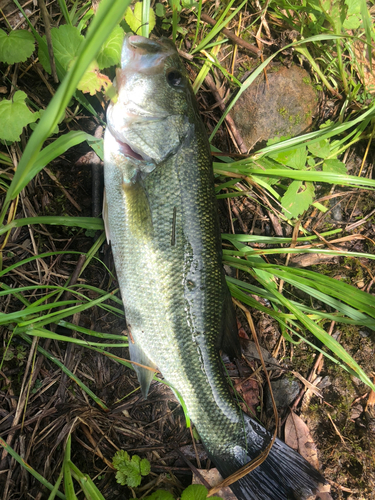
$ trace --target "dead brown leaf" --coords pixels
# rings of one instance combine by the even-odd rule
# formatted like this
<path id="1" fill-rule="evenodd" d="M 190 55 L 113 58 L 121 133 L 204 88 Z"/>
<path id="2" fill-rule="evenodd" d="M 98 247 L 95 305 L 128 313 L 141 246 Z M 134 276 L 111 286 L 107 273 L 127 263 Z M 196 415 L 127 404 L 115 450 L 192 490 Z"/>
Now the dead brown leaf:
<path id="1" fill-rule="evenodd" d="M 374 94 L 375 92 L 375 79 L 373 71 L 370 66 L 368 54 L 367 45 L 363 42 L 361 40 L 357 40 L 354 44 L 354 55 L 355 53 L 357 63 L 361 65 L 363 73 L 362 75 L 359 73 L 363 83 L 366 87 L 369 93 Z M 372 51 L 372 57 L 375 56 L 374 48 Z"/>
<path id="2" fill-rule="evenodd" d="M 219 472 L 216 468 L 208 470 L 204 469 L 199 469 L 200 473 L 207 482 L 213 487 L 220 483 L 223 479 Z M 217 492 L 214 496 L 218 496 L 225 500 L 237 500 L 237 498 L 229 487 L 225 487 Z M 192 483 L 195 484 L 202 484 L 198 477 L 194 473 Z"/>
<path id="3" fill-rule="evenodd" d="M 307 426 L 300 417 L 293 413 L 288 416 L 285 426 L 285 441 L 289 446 L 297 451 L 312 465 L 319 470 L 319 463 L 318 459 L 317 448 Z"/>
<path id="4" fill-rule="evenodd" d="M 320 485 L 319 491 L 316 496 L 322 500 L 333 500 L 331 495 L 330 494 L 331 486 L 328 484 L 324 485 Z"/>
<path id="5" fill-rule="evenodd" d="M 244 401 L 254 414 L 256 413 L 256 408 L 259 404 L 260 396 L 259 385 L 257 381 L 251 378 L 243 380 L 244 379 L 234 379 L 234 386 L 236 390 L 242 397 Z"/>

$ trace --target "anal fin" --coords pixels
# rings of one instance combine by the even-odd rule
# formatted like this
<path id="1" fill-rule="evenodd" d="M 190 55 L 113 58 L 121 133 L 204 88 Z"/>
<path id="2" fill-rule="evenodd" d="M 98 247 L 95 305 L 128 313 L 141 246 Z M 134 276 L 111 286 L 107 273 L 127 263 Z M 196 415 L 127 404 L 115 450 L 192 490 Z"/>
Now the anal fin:
<path id="1" fill-rule="evenodd" d="M 223 350 L 230 358 L 241 359 L 241 351 L 240 340 L 238 334 L 237 322 L 236 315 L 230 292 L 226 283 L 224 281 L 223 288 L 223 293 L 222 324 L 222 329 L 221 336 L 219 339 L 219 343 L 218 348 Z"/>
<path id="2" fill-rule="evenodd" d="M 130 357 L 132 361 L 139 364 L 139 365 L 134 364 L 133 366 L 136 372 L 141 389 L 142 395 L 147 398 L 148 393 L 151 382 L 154 376 L 155 372 L 144 367 L 156 369 L 157 367 L 147 356 L 139 345 L 132 342 L 129 338 L 129 345 Z"/>

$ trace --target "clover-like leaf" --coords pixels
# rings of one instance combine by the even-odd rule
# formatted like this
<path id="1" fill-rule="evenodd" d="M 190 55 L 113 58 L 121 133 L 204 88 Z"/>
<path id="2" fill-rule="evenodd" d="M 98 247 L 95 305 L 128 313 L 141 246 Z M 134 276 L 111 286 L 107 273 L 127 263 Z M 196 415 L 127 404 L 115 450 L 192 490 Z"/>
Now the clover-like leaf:
<path id="1" fill-rule="evenodd" d="M 142 2 L 137 2 L 134 6 L 134 12 L 129 6 L 126 11 L 125 16 L 125 20 L 133 32 L 137 33 L 142 24 Z M 154 11 L 150 7 L 149 20 L 149 31 L 151 32 L 155 26 L 156 20 Z"/>
<path id="2" fill-rule="evenodd" d="M 4 30 L 0 29 L 0 62 L 4 62 L 8 64 L 12 64 L 26 61 L 33 53 L 35 46 L 35 40 L 32 34 L 26 30 L 15 30 L 7 34 Z"/>
<path id="3" fill-rule="evenodd" d="M 20 140 L 20 136 L 24 127 L 30 123 L 34 122 L 39 117 L 39 113 L 32 113 L 28 108 L 25 102 L 26 97 L 27 97 L 25 93 L 21 91 L 17 91 L 11 100 L 3 99 L 0 103 L 0 139 L 13 142 Z"/>
<path id="4" fill-rule="evenodd" d="M 77 54 L 78 50 L 83 38 L 76 27 L 69 25 L 62 25 L 57 28 L 52 28 L 51 31 L 52 45 L 55 58 L 63 69 L 67 70 L 72 61 Z M 38 54 L 39 59 L 43 67 L 47 73 L 51 74 L 50 62 L 48 56 L 44 51 L 39 49 Z M 59 74 L 58 70 L 58 77 L 61 79 L 63 75 Z M 43 37 L 44 41 L 45 37 Z"/>
<path id="5" fill-rule="evenodd" d="M 124 37 L 124 32 L 121 26 L 116 26 L 112 32 L 110 36 L 103 45 L 98 55 L 97 59 L 98 65 L 100 70 L 115 65 L 119 64 L 121 59 L 121 50 Z"/>
<path id="6" fill-rule="evenodd" d="M 303 212 L 308 209 L 313 200 L 314 194 L 315 192 L 313 183 L 309 182 L 293 181 L 288 188 L 281 200 L 283 211 L 288 218 L 296 218 Z"/>

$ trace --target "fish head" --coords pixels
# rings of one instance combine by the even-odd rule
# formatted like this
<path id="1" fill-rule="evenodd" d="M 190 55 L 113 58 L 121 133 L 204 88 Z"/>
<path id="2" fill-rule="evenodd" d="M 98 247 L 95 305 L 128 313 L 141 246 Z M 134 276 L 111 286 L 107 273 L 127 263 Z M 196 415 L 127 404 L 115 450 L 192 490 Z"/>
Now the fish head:
<path id="1" fill-rule="evenodd" d="M 118 95 L 116 102 L 110 104 L 107 113 L 107 126 L 115 140 L 122 145 L 122 152 L 140 162 L 155 166 L 176 152 L 180 146 L 194 130 L 197 113 L 194 95 L 185 69 L 179 57 L 175 46 L 171 40 L 163 38 L 158 40 L 153 40 L 128 33 L 124 40 L 121 57 L 121 68 L 117 70 L 115 85 Z"/>

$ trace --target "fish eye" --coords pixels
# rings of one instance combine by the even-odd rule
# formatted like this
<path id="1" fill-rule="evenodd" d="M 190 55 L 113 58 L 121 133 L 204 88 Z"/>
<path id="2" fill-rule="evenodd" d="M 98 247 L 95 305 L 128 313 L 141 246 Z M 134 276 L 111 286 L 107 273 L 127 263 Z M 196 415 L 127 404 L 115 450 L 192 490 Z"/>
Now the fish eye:
<path id="1" fill-rule="evenodd" d="M 171 70 L 167 73 L 166 77 L 168 84 L 173 87 L 177 87 L 181 85 L 183 79 L 183 75 L 177 70 Z"/>

